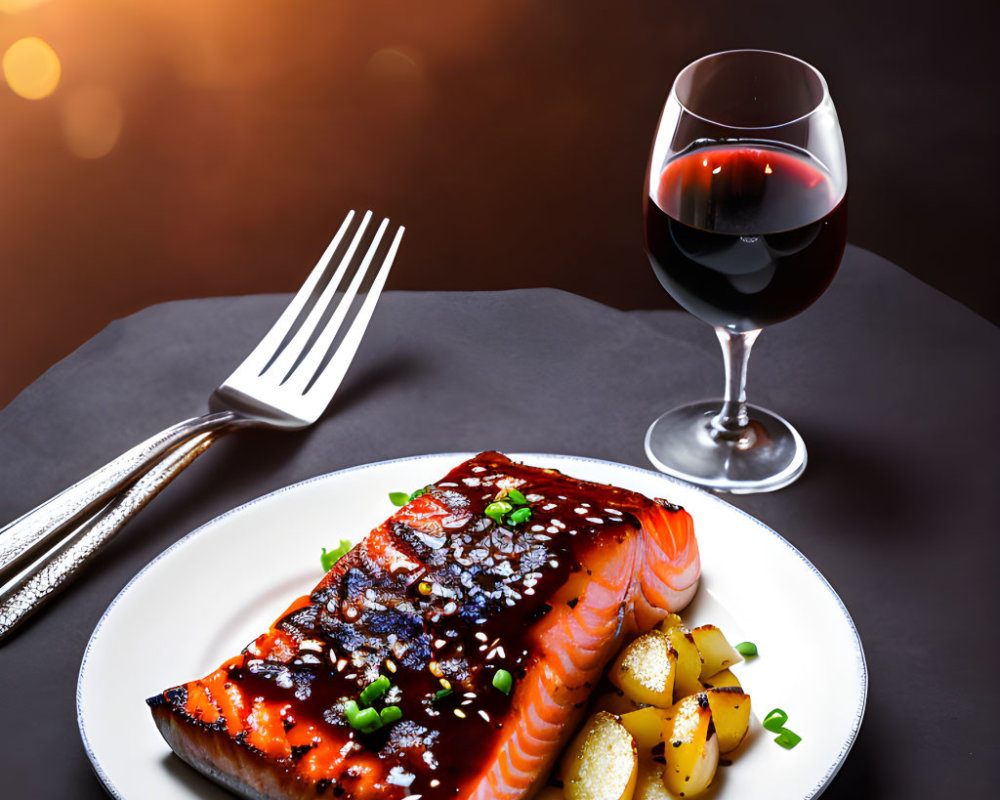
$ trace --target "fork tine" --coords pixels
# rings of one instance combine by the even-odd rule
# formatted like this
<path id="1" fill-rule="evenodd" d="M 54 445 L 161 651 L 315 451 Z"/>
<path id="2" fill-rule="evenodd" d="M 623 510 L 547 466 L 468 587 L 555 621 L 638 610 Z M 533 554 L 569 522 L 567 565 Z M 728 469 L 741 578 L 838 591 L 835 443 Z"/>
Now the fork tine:
<path id="1" fill-rule="evenodd" d="M 338 388 L 346 372 L 363 337 L 385 284 L 405 230 L 401 225 L 397 231 L 384 260 L 372 283 L 356 316 L 332 358 L 308 389 L 307 397 L 325 407 Z"/>
<path id="2" fill-rule="evenodd" d="M 370 209 L 365 214 L 348 248 L 336 270 L 304 321 L 291 340 L 281 353 L 268 368 L 269 375 L 279 384 L 283 384 L 291 373 L 317 328 L 336 293 L 351 263 L 372 215 Z"/>
<path id="3" fill-rule="evenodd" d="M 384 218 L 374 236 L 362 261 L 346 290 L 321 333 L 284 383 L 284 388 L 299 394 L 304 394 L 314 379 L 358 293 L 362 282 L 378 249 L 389 222 L 388 218 Z"/>
<path id="4" fill-rule="evenodd" d="M 334 254 L 355 216 L 355 211 L 350 209 L 339 229 L 306 280 L 275 323 L 249 355 L 237 369 L 252 370 L 254 375 L 261 374 L 277 354 L 279 348 L 307 303 L 314 293 Z"/>

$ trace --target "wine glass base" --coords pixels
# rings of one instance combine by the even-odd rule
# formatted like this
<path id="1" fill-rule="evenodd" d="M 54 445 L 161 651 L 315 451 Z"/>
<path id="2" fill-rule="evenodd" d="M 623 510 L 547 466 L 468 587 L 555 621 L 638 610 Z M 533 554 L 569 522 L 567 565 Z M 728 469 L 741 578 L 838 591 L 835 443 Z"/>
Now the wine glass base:
<path id="1" fill-rule="evenodd" d="M 718 441 L 710 435 L 709 421 L 721 409 L 721 401 L 708 400 L 676 408 L 662 415 L 648 429 L 645 440 L 645 451 L 652 464 L 662 472 L 710 490 L 740 494 L 774 491 L 793 483 L 805 470 L 807 459 L 805 443 L 797 431 L 781 417 L 760 407 L 747 404 L 750 421 L 750 435 L 739 442 Z"/>

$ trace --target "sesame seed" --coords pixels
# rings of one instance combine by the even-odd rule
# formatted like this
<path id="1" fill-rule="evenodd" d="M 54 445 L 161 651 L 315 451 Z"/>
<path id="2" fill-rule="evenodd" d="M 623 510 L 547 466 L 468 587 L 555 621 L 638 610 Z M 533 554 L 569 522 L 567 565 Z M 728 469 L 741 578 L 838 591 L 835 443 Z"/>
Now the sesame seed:
<path id="1" fill-rule="evenodd" d="M 454 711 L 455 716 L 460 718 L 464 720 L 467 716 L 463 710 L 459 708 L 455 708 Z"/>

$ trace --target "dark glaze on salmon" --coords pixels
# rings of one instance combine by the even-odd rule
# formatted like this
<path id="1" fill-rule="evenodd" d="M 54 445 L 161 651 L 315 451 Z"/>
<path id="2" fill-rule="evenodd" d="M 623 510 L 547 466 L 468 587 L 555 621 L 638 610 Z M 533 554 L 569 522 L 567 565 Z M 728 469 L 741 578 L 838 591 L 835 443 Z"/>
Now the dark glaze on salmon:
<path id="1" fill-rule="evenodd" d="M 699 560 L 690 518 L 683 509 L 619 488 L 574 480 L 555 471 L 523 466 L 491 451 L 467 461 L 379 526 L 333 567 L 311 594 L 296 601 L 268 631 L 206 678 L 170 689 L 148 700 L 157 724 L 170 746 L 191 765 L 248 798 L 286 798 L 519 800 L 537 789 L 579 717 L 588 695 L 626 634 L 645 629 L 689 602 L 698 582 Z M 358 701 L 363 690 L 382 675 L 393 687 L 371 704 L 377 709 L 397 705 L 403 717 L 369 734 L 353 729 L 345 717 L 345 702 Z M 483 514 L 487 506 L 513 488 L 524 494 L 532 515 L 522 523 L 499 523 Z M 513 691 L 504 693 L 500 669 L 513 676 Z"/>

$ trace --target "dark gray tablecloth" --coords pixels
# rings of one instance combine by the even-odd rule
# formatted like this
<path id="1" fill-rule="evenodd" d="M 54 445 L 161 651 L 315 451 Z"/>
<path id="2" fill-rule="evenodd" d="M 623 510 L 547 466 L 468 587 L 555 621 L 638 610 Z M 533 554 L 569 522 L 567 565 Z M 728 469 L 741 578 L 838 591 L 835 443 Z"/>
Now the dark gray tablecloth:
<path id="1" fill-rule="evenodd" d="M 1000 330 L 868 251 L 849 247 L 840 273 L 828 293 L 806 314 L 763 333 L 751 362 L 750 401 L 774 408 L 800 428 L 810 450 L 810 465 L 801 481 L 777 493 L 730 499 L 784 535 L 826 575 L 852 613 L 864 642 L 871 678 L 867 715 L 857 745 L 825 796 L 832 798 L 986 797 L 992 795 L 997 704 L 989 671 L 997 664 L 997 569 L 998 469 L 994 405 L 1000 394 Z M 528 290 L 490 293 L 387 293 L 329 415 L 303 433 L 246 432 L 224 439 L 150 505 L 63 596 L 0 649 L 0 795 L 12 798 L 97 798 L 103 796 L 78 739 L 74 697 L 77 671 L 87 641 L 104 608 L 145 563 L 187 532 L 231 507 L 289 483 L 350 465 L 421 453 L 488 449 L 575 454 L 647 466 L 642 443 L 648 422 L 670 406 L 719 393 L 723 379 L 718 346 L 709 327 L 679 311 L 621 312 L 559 290 Z M 156 306 L 113 324 L 47 373 L 0 413 L 0 521 L 13 518 L 157 430 L 205 410 L 207 396 L 272 322 L 286 298 L 277 295 L 191 300 Z M 792 669 L 813 669 L 822 692 L 822 652 Z"/>

